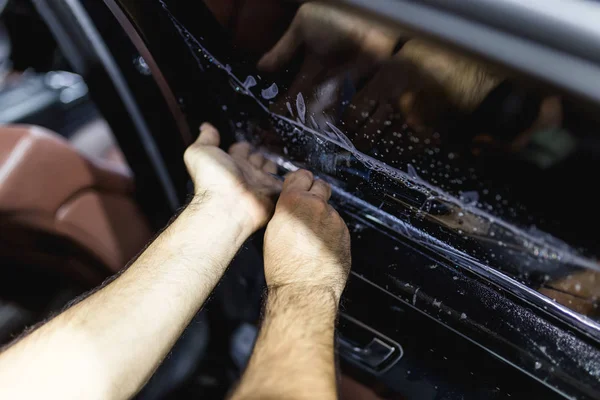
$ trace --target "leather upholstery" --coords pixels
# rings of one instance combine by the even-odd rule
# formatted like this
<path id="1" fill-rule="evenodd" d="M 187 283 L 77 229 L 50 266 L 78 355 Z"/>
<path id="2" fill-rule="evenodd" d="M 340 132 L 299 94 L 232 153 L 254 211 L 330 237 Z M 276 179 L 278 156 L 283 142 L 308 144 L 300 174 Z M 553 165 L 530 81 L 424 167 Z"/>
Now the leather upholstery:
<path id="1" fill-rule="evenodd" d="M 29 126 L 0 126 L 0 219 L 4 227 L 18 227 L 61 237 L 74 243 L 103 264 L 107 275 L 120 269 L 140 250 L 151 237 L 151 231 L 145 218 L 132 198 L 133 190 L 133 179 L 126 166 L 84 157 L 70 146 L 68 142 L 56 134 L 42 128 Z M 98 276 L 84 271 L 73 271 L 79 276 Z"/>

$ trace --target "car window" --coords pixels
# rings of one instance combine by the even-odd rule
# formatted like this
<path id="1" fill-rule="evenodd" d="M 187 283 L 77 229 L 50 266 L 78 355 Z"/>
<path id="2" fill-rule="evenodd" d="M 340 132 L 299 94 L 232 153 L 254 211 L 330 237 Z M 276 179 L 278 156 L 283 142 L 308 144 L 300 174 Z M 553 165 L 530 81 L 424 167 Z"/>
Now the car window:
<path id="1" fill-rule="evenodd" d="M 262 2 L 259 8 L 251 1 L 238 3 L 205 0 L 236 53 L 226 53 L 223 48 L 202 37 L 194 36 L 171 14 L 172 20 L 185 38 L 202 70 L 227 83 L 227 90 L 218 92 L 219 106 L 239 140 L 248 140 L 287 170 L 305 166 L 333 184 L 338 198 L 362 206 L 365 217 L 464 265 L 476 265 L 492 277 L 507 279 L 519 288 L 536 292 L 559 305 L 559 309 L 575 312 L 592 320 L 599 320 L 600 270 L 596 228 L 600 220 L 595 205 L 595 174 L 600 144 L 595 107 L 550 87 L 505 70 L 425 38 L 347 10 L 319 3 L 297 4 L 273 0 Z"/>

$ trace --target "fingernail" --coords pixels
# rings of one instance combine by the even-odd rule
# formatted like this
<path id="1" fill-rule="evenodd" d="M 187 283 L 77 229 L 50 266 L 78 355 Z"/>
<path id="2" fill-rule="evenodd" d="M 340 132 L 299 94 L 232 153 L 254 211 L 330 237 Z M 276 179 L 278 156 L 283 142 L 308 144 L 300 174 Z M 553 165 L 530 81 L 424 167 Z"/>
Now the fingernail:
<path id="1" fill-rule="evenodd" d="M 209 123 L 207 122 L 203 122 L 200 126 L 199 128 L 201 132 L 202 131 L 207 128 L 209 127 Z"/>

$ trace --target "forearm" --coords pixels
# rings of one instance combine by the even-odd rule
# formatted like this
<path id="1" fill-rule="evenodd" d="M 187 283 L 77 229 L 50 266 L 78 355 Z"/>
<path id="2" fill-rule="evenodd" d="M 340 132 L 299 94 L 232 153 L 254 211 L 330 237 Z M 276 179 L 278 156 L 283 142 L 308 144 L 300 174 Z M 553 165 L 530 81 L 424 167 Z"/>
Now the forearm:
<path id="1" fill-rule="evenodd" d="M 247 369 L 238 387 L 232 396 L 233 400 L 248 399 L 277 399 L 281 398 L 292 399 L 337 399 L 334 351 L 334 339 L 335 323 L 338 303 L 333 292 L 325 288 L 310 288 L 300 289 L 295 287 L 283 286 L 269 291 L 263 324 Z"/>
<path id="2" fill-rule="evenodd" d="M 165 356 L 217 283 L 234 255 L 250 233 L 240 224 L 233 207 L 220 204 L 215 206 L 209 200 L 189 206 L 170 227 L 158 237 L 120 277 L 85 300 L 66 311 L 3 353 L 0 358 L 0 397 L 17 398 L 54 395 L 58 398 L 128 398 L 138 391 Z M 13 389 L 15 393 L 4 392 Z"/>

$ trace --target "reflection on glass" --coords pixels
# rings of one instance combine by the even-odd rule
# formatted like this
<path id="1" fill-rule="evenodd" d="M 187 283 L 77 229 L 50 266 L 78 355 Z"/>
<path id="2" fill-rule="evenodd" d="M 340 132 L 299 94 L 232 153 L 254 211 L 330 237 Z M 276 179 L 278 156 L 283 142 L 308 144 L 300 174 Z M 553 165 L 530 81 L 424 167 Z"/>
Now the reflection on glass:
<path id="1" fill-rule="evenodd" d="M 217 60 L 212 51 L 178 25 L 204 71 L 214 70 L 215 79 L 228 79 L 232 92 L 223 96 L 223 109 L 239 135 L 281 159 L 316 170 L 334 184 L 338 194 L 370 204 L 364 211 L 369 217 L 457 261 L 478 265 L 483 271 L 500 271 L 525 288 L 534 289 L 572 310 L 593 318 L 599 319 L 600 271 L 594 230 L 600 221 L 594 207 L 593 184 L 581 185 L 575 177 L 593 173 L 600 146 L 596 118 L 575 100 L 403 31 L 329 5 L 305 2 L 295 13 L 274 0 L 269 13 L 241 18 L 221 2 L 205 1 L 222 25 L 232 31 L 232 41 L 251 61 Z M 245 34 L 260 25 L 258 32 Z"/>

